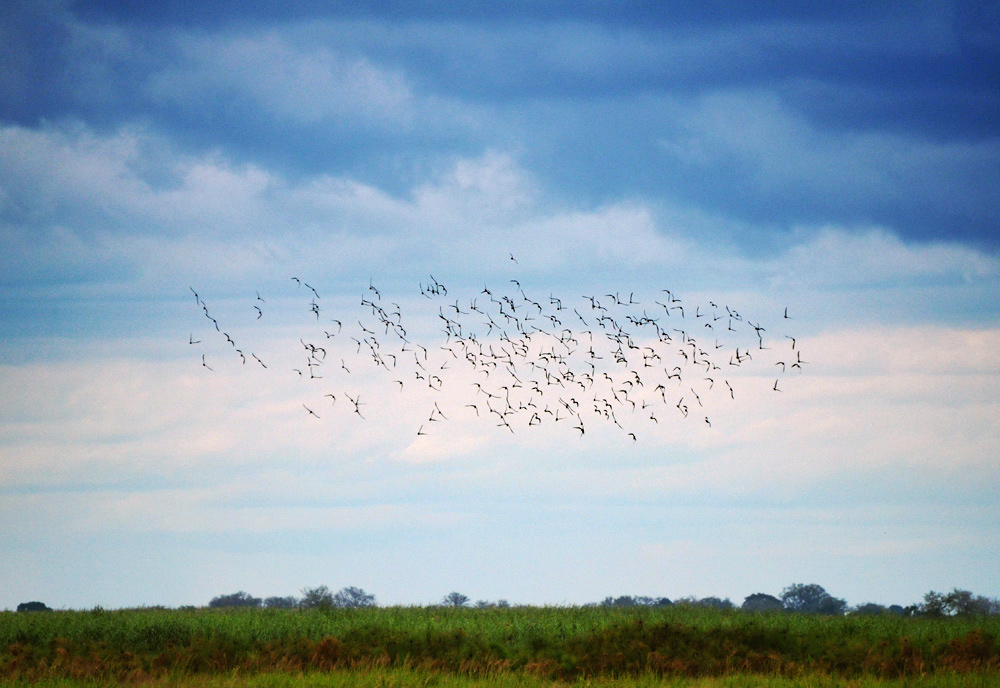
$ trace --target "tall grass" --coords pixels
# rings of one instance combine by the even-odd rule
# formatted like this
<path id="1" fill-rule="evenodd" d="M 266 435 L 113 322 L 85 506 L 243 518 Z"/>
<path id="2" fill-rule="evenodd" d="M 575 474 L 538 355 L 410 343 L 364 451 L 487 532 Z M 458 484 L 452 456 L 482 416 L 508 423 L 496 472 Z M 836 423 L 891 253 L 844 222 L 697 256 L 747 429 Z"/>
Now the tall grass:
<path id="1" fill-rule="evenodd" d="M 545 677 L 522 673 L 509 673 L 489 677 L 467 676 L 400 668 L 363 671 L 353 670 L 302 673 L 272 672 L 247 676 L 195 675 L 178 678 L 162 678 L 143 681 L 144 688 L 482 688 L 551 688 L 555 686 L 575 686 L 593 688 L 996 688 L 996 677 L 984 674 L 948 674 L 890 679 L 873 677 L 847 678 L 826 674 L 812 674 L 795 677 L 767 676 L 743 674 L 720 677 L 664 677 L 649 675 L 622 678 L 600 677 L 579 678 L 569 681 L 553 681 Z M 121 685 L 111 680 L 51 678 L 32 683 L 0 679 L 0 688 L 108 688 Z"/>
<path id="2" fill-rule="evenodd" d="M 85 611 L 33 613 L 0 612 L 0 676 L 24 679 L 180 676 L 364 668 L 409 668 L 482 678 L 516 673 L 556 679 L 591 677 L 775 675 L 795 676 L 819 673 L 842 677 L 914 677 L 929 673 L 1000 671 L 1000 618 L 830 617 L 777 613 L 765 614 L 676 606 L 671 608 L 519 607 L 504 609 L 469 609 L 406 607 L 314 611 L 294 610 L 226 609 Z"/>

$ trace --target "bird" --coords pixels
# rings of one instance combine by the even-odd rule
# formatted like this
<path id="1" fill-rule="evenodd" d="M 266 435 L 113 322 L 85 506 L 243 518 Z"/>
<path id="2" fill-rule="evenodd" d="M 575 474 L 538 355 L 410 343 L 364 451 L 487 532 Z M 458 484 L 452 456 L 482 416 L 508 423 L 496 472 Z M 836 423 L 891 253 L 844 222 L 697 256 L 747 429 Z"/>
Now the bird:
<path id="1" fill-rule="evenodd" d="M 405 322 L 409 314 L 373 283 L 361 286 L 360 317 L 337 313 L 338 318 L 321 318 L 318 289 L 294 276 L 296 285 L 310 291 L 309 311 L 300 342 L 307 354 L 306 367 L 291 368 L 302 378 L 323 380 L 323 361 L 341 352 L 341 370 L 382 385 L 399 385 L 391 399 L 417 394 L 424 385 L 404 385 L 406 378 L 423 381 L 429 390 L 440 393 L 452 381 L 477 379 L 474 390 L 459 384 L 454 394 L 467 394 L 464 405 L 458 395 L 447 399 L 472 409 L 481 421 L 495 415 L 498 428 L 538 427 L 547 416 L 557 421 L 576 417 L 567 424 L 586 436 L 584 417 L 592 413 L 598 420 L 618 426 L 628 438 L 642 433 L 638 427 L 628 428 L 625 415 L 641 409 L 634 422 L 665 424 L 667 417 L 656 408 L 674 405 L 685 419 L 696 403 L 707 426 L 719 371 L 728 357 L 730 365 L 748 367 L 779 366 L 782 374 L 792 368 L 801 370 L 805 364 L 795 338 L 785 334 L 796 357 L 763 363 L 763 354 L 756 360 L 742 338 L 751 326 L 761 349 L 766 349 L 764 334 L 771 325 L 714 300 L 699 304 L 665 288 L 665 302 L 653 301 L 659 309 L 651 317 L 633 291 L 609 291 L 602 297 L 583 295 L 574 302 L 551 291 L 548 297 L 536 298 L 527 284 L 512 278 L 505 290 L 484 284 L 478 298 L 450 297 L 454 302 L 440 305 L 436 317 L 443 326 L 436 342 L 409 333 L 422 330 Z M 224 319 L 210 311 L 198 292 L 189 287 L 199 308 L 246 364 L 247 358 L 234 340 L 250 336 L 221 328 Z M 431 300 L 448 295 L 448 288 L 431 274 L 429 283 L 419 283 L 420 293 Z M 690 313 L 705 326 L 694 329 L 664 327 L 658 320 L 668 316 L 678 325 Z M 425 423 L 447 421 L 438 401 L 433 404 Z M 261 320 L 265 301 L 257 289 L 252 307 Z M 350 396 L 353 412 L 363 419 L 360 398 Z M 734 384 L 724 379 L 725 393 L 735 401 Z M 671 398 L 671 389 L 686 387 L 683 398 Z M 729 325 L 725 330 L 711 325 L 725 317 Z M 519 265 L 519 259 L 508 250 L 508 260 Z M 270 298 L 269 319 L 278 305 Z M 792 320 L 787 305 L 780 319 Z M 269 368 L 256 353 L 252 358 L 265 368 Z M 200 344 L 191 331 L 188 344 Z M 323 329 L 320 319 L 337 325 Z M 781 392 L 779 376 L 771 388 Z M 321 335 L 324 347 L 311 344 Z M 205 354 L 201 363 L 211 371 Z M 593 316 L 582 316 L 588 305 Z M 327 394 L 335 405 L 337 395 Z"/>

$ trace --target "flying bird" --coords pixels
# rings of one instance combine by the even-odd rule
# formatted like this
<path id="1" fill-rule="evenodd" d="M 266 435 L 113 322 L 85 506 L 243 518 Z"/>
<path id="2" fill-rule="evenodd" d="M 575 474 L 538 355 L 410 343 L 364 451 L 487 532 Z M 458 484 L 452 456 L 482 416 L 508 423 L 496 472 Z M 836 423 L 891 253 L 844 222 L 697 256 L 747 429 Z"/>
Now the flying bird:
<path id="1" fill-rule="evenodd" d="M 431 392 L 441 392 L 447 382 L 467 398 L 448 397 L 459 405 L 472 408 L 481 420 L 494 416 L 498 427 L 515 432 L 514 426 L 535 428 L 548 416 L 557 422 L 573 417 L 581 437 L 586 435 L 584 417 L 593 414 L 597 421 L 616 426 L 633 441 L 641 430 L 625 421 L 631 413 L 634 423 L 666 425 L 668 417 L 657 410 L 674 404 L 684 419 L 688 419 L 691 399 L 708 414 L 721 394 L 735 399 L 734 385 L 724 379 L 725 391 L 715 393 L 716 372 L 728 360 L 732 366 L 779 366 L 782 372 L 805 365 L 795 338 L 788 335 L 795 358 L 767 355 L 763 337 L 769 325 L 745 316 L 726 303 L 683 303 L 679 294 L 663 288 L 666 299 L 651 318 L 634 291 L 606 291 L 603 304 L 595 295 L 579 297 L 575 303 L 552 292 L 546 297 L 531 293 L 530 285 L 513 278 L 501 289 L 484 285 L 477 298 L 454 298 L 454 304 L 440 305 L 435 316 L 442 327 L 436 341 L 409 334 L 430 329 L 403 323 L 412 315 L 373 284 L 360 285 L 360 314 L 337 313 L 336 330 L 321 328 L 318 289 L 294 276 L 295 285 L 311 290 L 309 309 L 298 338 L 307 353 L 306 367 L 291 368 L 303 378 L 323 380 L 323 361 L 341 354 L 341 370 L 374 384 L 379 403 L 419 394 L 424 385 L 403 385 L 406 379 L 421 380 Z M 221 313 L 211 313 L 197 291 L 190 287 L 203 314 L 234 348 L 237 344 Z M 419 283 L 421 295 L 433 300 L 448 295 L 448 289 L 431 274 L 429 283 Z M 663 316 L 679 324 L 689 312 L 705 326 L 692 329 L 663 327 Z M 425 423 L 448 421 L 438 402 L 429 401 Z M 758 362 L 744 345 L 750 327 L 758 339 Z M 258 290 L 252 306 L 261 320 L 265 301 Z M 363 418 L 360 397 L 348 396 L 354 413 Z M 596 322 L 592 327 L 580 310 L 588 304 Z M 400 385 L 391 398 L 383 394 L 386 385 Z M 727 317 L 728 328 L 713 328 L 712 323 Z M 268 317 L 272 319 L 278 306 L 272 298 Z M 256 353 L 250 354 L 264 369 L 268 368 Z M 780 319 L 792 321 L 787 306 Z M 771 388 L 783 392 L 778 377 Z M 516 265 L 520 262 L 509 250 L 508 259 Z M 191 331 L 188 344 L 200 344 Z M 679 399 L 670 393 L 687 387 Z M 708 427 L 710 416 L 699 413 Z M 202 365 L 212 371 L 203 353 Z M 336 394 L 326 394 L 335 405 Z M 245 364 L 247 357 L 235 349 Z M 310 342 L 324 341 L 324 348 Z"/>

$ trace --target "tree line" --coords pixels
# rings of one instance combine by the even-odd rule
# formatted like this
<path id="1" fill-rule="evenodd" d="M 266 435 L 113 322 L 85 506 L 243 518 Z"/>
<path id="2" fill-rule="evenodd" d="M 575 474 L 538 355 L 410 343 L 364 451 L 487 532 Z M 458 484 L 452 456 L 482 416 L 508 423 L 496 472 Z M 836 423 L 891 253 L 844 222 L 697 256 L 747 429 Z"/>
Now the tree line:
<path id="1" fill-rule="evenodd" d="M 888 606 L 872 602 L 850 607 L 844 599 L 832 596 L 821 585 L 796 583 L 785 588 L 779 596 L 759 592 L 747 596 L 739 608 L 745 611 L 807 613 L 837 616 L 847 614 L 871 615 L 890 614 L 915 617 L 978 616 L 1000 614 L 1000 599 L 990 598 L 957 588 L 948 593 L 928 592 L 920 603 L 903 606 L 896 604 Z M 243 591 L 217 596 L 208 603 L 209 608 L 324 609 L 351 609 L 377 606 L 376 596 L 352 585 L 333 593 L 325 584 L 317 587 L 301 589 L 301 597 L 292 596 L 259 598 Z M 585 605 L 608 607 L 668 607 L 676 605 L 730 610 L 738 607 L 729 598 L 707 597 L 684 597 L 673 600 L 663 597 L 621 595 L 605 597 L 602 601 Z M 469 597 L 459 592 L 451 592 L 441 599 L 439 606 L 462 608 L 507 608 L 512 606 L 505 598 L 496 601 L 480 600 L 473 603 Z M 50 607 L 39 601 L 19 603 L 17 612 L 51 611 Z"/>
<path id="2" fill-rule="evenodd" d="M 903 616 L 967 616 L 1000 614 L 1000 600 L 986 597 L 956 588 L 948 593 L 928 592 L 921 603 L 904 606 L 896 604 L 884 605 L 872 602 L 850 607 L 844 599 L 834 597 L 818 584 L 796 584 L 785 587 L 779 596 L 756 592 L 746 597 L 739 608 L 746 611 L 809 613 L 827 615 L 862 614 L 893 614 Z M 377 606 L 375 596 L 355 587 L 347 587 L 334 594 L 325 586 L 303 589 L 301 598 L 285 597 L 256 598 L 242 592 L 216 597 L 209 603 L 209 607 L 233 607 L 242 606 L 274 608 L 352 608 Z M 618 607 L 666 607 L 680 605 L 721 609 L 737 609 L 736 605 L 728 598 L 708 597 L 684 597 L 673 600 L 665 597 L 656 597 L 623 595 L 607 597 L 591 606 Z M 448 607 L 503 608 L 512 606 L 507 600 L 479 600 L 473 603 L 469 597 L 459 592 L 451 592 L 443 597 L 439 604 Z"/>
<path id="3" fill-rule="evenodd" d="M 807 613 L 837 616 L 847 614 L 871 615 L 892 614 L 903 616 L 928 616 L 933 617 L 995 615 L 1000 614 L 1000 599 L 989 598 L 956 588 L 948 593 L 928 592 L 921 603 L 904 606 L 896 604 L 888 606 L 872 602 L 850 607 L 844 599 L 834 597 L 818 584 L 795 584 L 786 587 L 778 597 L 765 593 L 754 593 L 745 598 L 740 608 L 746 611 Z M 666 598 L 621 596 L 605 598 L 600 604 L 604 606 L 626 607 L 631 606 L 661 606 L 683 605 L 735 610 L 736 605 L 727 598 L 709 597 L 701 598 L 687 597 L 672 601 Z"/>
<path id="4" fill-rule="evenodd" d="M 282 609 L 299 608 L 310 609 L 359 608 L 377 606 L 375 595 L 367 593 L 363 589 L 351 586 L 334 593 L 325 584 L 314 588 L 306 588 L 302 590 L 302 597 L 298 598 L 293 596 L 258 598 L 242 591 L 215 597 L 207 605 L 212 608 L 233 607 L 248 607 Z"/>

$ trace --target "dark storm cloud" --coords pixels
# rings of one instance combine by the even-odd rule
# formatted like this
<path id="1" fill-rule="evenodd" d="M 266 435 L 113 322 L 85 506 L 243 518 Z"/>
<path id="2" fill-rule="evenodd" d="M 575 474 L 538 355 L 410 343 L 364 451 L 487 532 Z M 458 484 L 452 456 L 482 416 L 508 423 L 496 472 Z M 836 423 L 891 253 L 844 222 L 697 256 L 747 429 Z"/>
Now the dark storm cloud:
<path id="1" fill-rule="evenodd" d="M 347 3 L 293 2 L 67 3 L 52 1 L 12 3 L 3 12 L 4 53 L 0 81 L 0 121 L 32 127 L 66 118 L 106 132 L 137 122 L 153 126 L 183 151 L 221 150 L 236 161 L 263 165 L 289 176 L 331 173 L 348 175 L 392 191 L 403 191 L 421 165 L 494 147 L 525 151 L 524 159 L 557 195 L 591 204 L 634 194 L 702 207 L 744 221 L 787 229 L 800 224 L 885 225 L 911 239 L 950 238 L 997 250 L 992 190 L 1000 186 L 997 141 L 1000 136 L 1000 11 L 986 3 L 778 3 L 696 2 Z"/>
<path id="2" fill-rule="evenodd" d="M 498 103 L 529 98 L 601 98 L 649 92 L 698 93 L 737 86 L 778 89 L 791 104 L 831 127 L 914 129 L 926 135 L 962 138 L 996 134 L 1000 117 L 999 78 L 995 65 L 1000 54 L 1000 12 L 983 3 L 902 3 L 871 9 L 863 2 L 821 7 L 731 3 L 529 3 L 499 6 L 470 3 L 339 3 L 332 9 L 325 3 L 85 3 L 65 9 L 56 1 L 40 5 L 15 3 L 7 11 L 8 63 L 4 115 L 9 118 L 59 114 L 62 108 L 101 110 L 90 89 L 101 76 L 113 82 L 106 109 L 114 110 L 133 100 L 143 72 L 154 73 L 163 61 L 171 61 L 171 38 L 178 29 L 238 34 L 285 26 L 314 26 L 302 34 L 307 40 L 364 53 L 381 62 L 406 69 L 424 87 L 434 92 Z M 131 46 L 99 35 L 110 28 L 129 38 Z M 74 16 L 92 30 L 85 32 L 69 21 Z"/>

